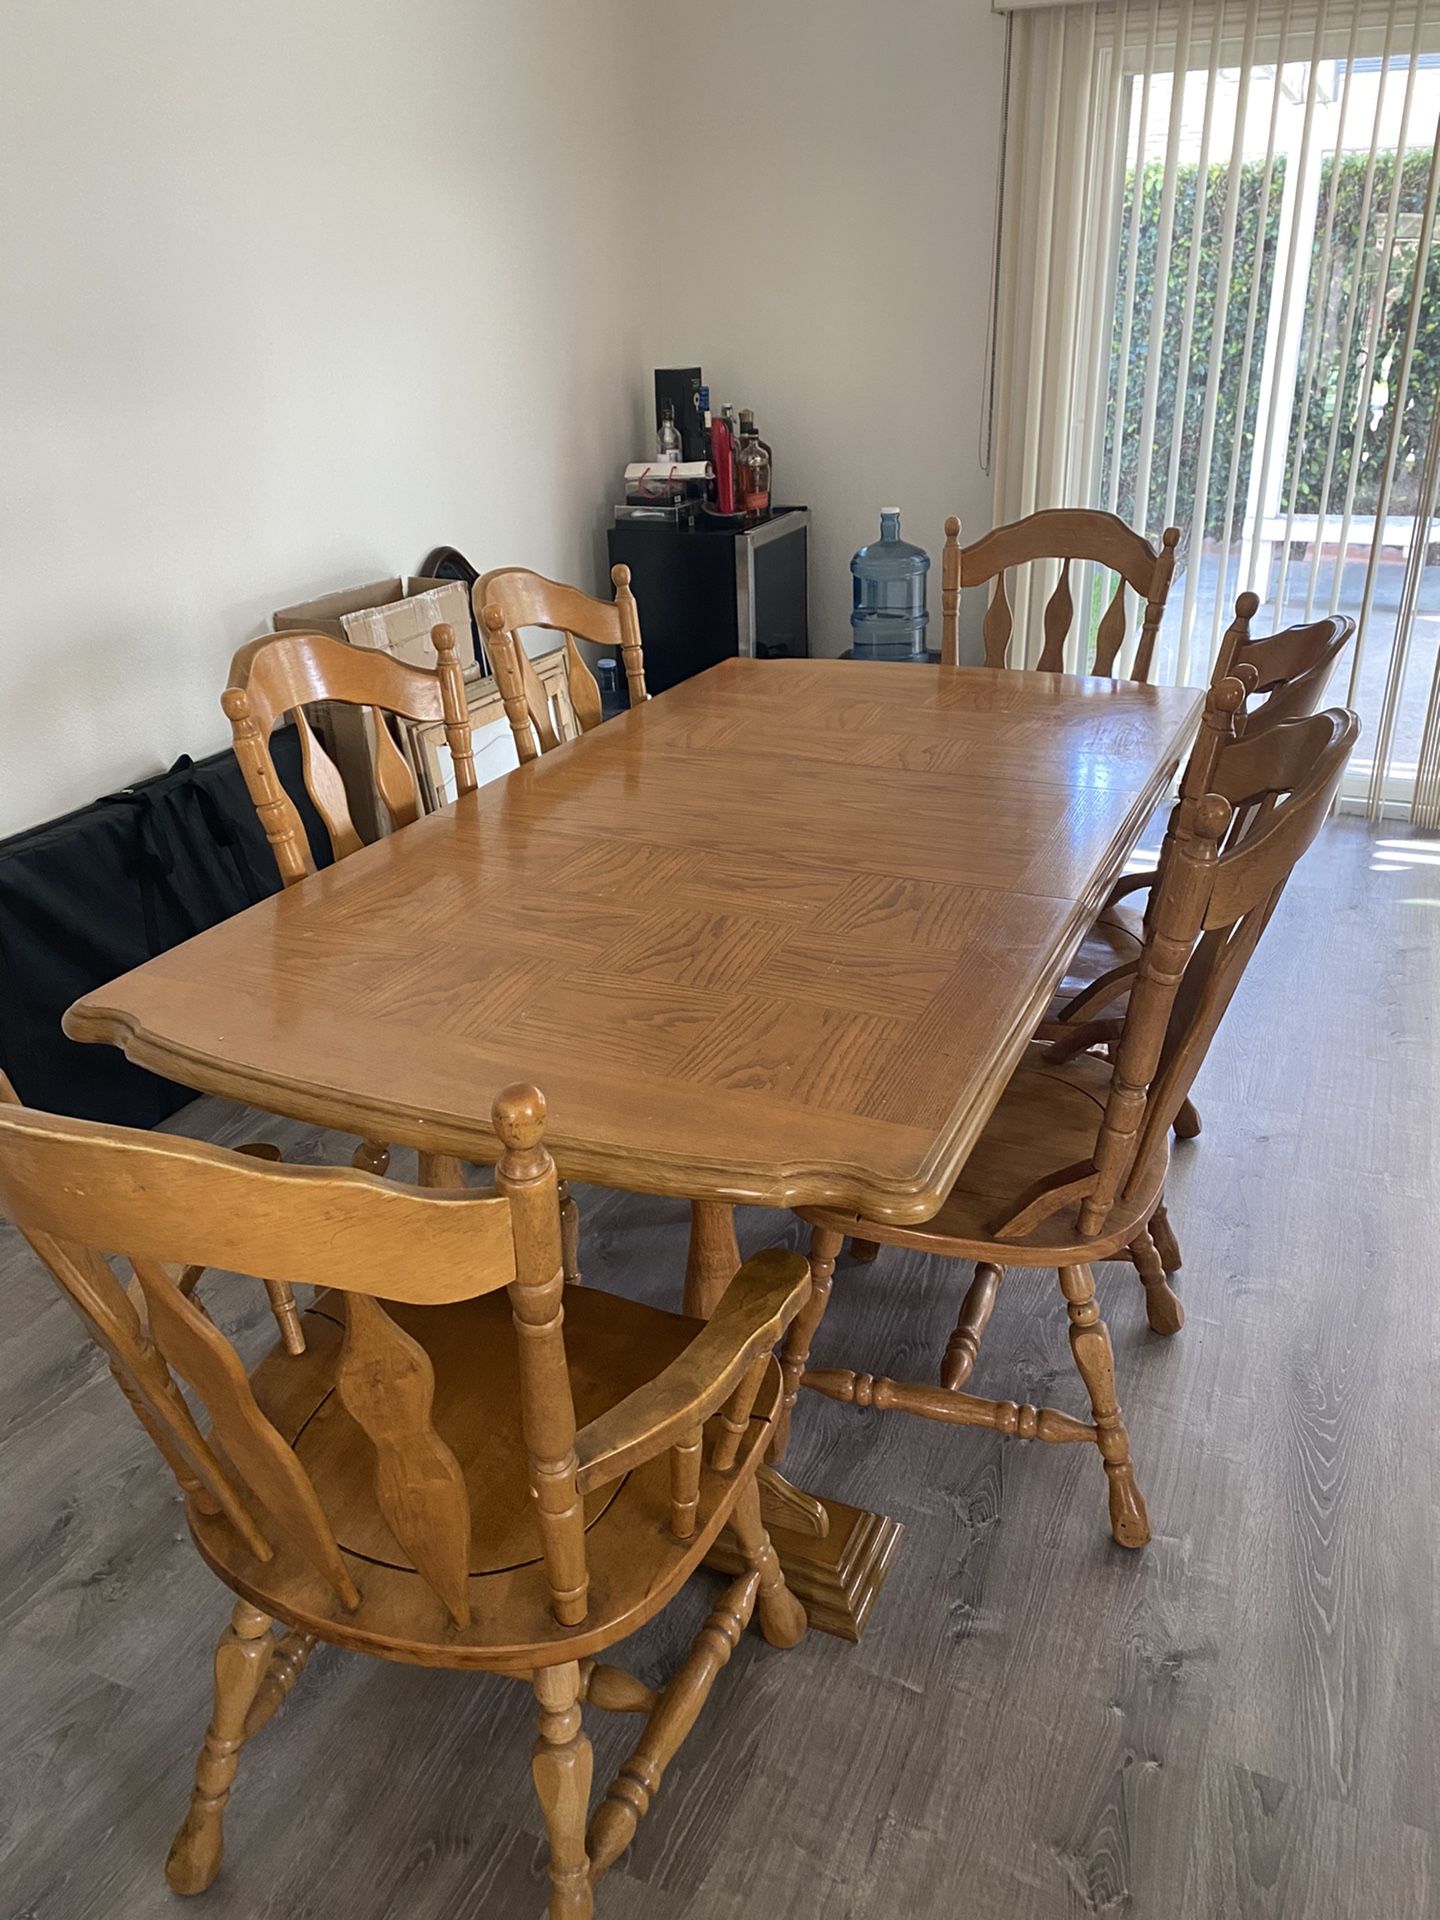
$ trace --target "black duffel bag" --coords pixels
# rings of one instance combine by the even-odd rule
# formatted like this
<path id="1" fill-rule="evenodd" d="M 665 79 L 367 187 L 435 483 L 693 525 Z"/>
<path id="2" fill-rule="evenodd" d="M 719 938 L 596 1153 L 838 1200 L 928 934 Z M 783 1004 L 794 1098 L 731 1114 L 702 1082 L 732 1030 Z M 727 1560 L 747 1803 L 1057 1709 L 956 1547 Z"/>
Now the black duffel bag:
<path id="1" fill-rule="evenodd" d="M 77 998 L 280 889 L 279 873 L 232 754 L 228 750 L 196 763 L 184 755 L 168 772 L 0 843 L 0 1063 L 22 1099 L 37 1107 L 90 1119 L 141 1126 L 151 1126 L 193 1098 L 193 1091 L 132 1066 L 115 1047 L 72 1043 L 61 1031 L 60 1018 Z M 302 785 L 298 737 L 286 727 L 272 735 L 272 752 L 279 777 L 299 809 L 317 867 L 330 863 L 329 838 Z"/>

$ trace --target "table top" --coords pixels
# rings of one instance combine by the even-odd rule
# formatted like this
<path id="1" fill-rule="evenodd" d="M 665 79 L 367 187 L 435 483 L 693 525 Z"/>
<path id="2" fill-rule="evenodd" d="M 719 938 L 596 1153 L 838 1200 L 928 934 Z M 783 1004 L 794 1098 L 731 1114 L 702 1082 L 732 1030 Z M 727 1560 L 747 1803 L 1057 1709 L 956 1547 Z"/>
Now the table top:
<path id="1" fill-rule="evenodd" d="M 499 1153 L 488 1119 L 494 1093 L 517 1078 L 536 1082 L 549 1100 L 548 1140 L 563 1173 L 628 1190 L 778 1205 L 842 1205 L 897 1222 L 924 1220 L 937 1210 L 1102 898 L 1132 852 L 1199 719 L 1200 692 L 1070 676 L 900 663 L 730 660 L 174 949 L 77 1002 L 64 1023 L 72 1038 L 118 1043 L 131 1059 L 191 1086 L 374 1138 L 486 1162 Z"/>

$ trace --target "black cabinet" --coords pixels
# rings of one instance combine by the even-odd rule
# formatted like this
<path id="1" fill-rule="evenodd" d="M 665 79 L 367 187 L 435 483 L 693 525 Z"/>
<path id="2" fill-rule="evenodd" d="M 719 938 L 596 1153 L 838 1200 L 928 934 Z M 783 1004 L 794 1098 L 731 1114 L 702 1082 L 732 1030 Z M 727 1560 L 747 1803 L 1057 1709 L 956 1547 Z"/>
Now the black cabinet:
<path id="1" fill-rule="evenodd" d="M 737 653 L 761 658 L 808 656 L 808 509 L 782 507 L 744 531 L 720 531 L 648 521 L 622 521 L 609 530 L 609 562 L 627 564 L 639 607 L 647 687 L 656 694 Z"/>

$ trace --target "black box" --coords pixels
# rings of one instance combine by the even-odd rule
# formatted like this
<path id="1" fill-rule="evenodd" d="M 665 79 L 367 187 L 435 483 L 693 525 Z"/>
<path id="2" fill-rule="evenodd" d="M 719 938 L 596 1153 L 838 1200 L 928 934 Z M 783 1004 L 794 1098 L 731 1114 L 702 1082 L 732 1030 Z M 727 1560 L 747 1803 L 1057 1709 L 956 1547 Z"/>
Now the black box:
<path id="1" fill-rule="evenodd" d="M 655 426 L 657 435 L 663 419 L 665 402 L 670 402 L 674 409 L 674 419 L 681 436 L 683 454 L 686 461 L 709 459 L 709 449 L 704 436 L 703 418 L 694 404 L 702 381 L 701 368 L 656 369 L 654 374 L 655 390 Z"/>

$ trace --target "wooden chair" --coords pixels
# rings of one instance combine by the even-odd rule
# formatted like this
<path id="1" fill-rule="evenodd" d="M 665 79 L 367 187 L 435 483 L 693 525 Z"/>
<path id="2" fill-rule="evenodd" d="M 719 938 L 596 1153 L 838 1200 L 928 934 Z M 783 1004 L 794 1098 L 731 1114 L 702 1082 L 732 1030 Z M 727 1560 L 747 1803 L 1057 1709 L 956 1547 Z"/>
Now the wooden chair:
<path id="1" fill-rule="evenodd" d="M 1332 615 L 1253 639 L 1249 629 L 1260 602 L 1253 592 L 1243 592 L 1236 599 L 1235 616 L 1222 641 L 1213 676 L 1217 679 L 1246 667 L 1254 670 L 1255 680 L 1248 697 L 1246 732 L 1252 736 L 1283 719 L 1302 717 L 1317 711 L 1337 660 L 1355 634 L 1355 620 L 1345 615 Z"/>
<path id="2" fill-rule="evenodd" d="M 1237 598 L 1235 617 L 1222 642 L 1211 686 L 1221 688 L 1227 679 L 1244 688 L 1244 703 L 1233 711 L 1210 706 L 1182 777 L 1180 797 L 1207 792 L 1215 756 L 1240 732 L 1252 739 L 1283 720 L 1314 713 L 1338 657 L 1354 634 L 1354 621 L 1346 616 L 1334 616 L 1252 640 L 1249 627 L 1260 602 L 1250 591 Z M 1111 891 L 1105 907 L 1074 958 L 1039 1032 L 1052 1038 L 1060 1025 L 1089 1022 L 1122 1000 L 1135 973 L 1144 937 L 1143 911 L 1124 904 L 1131 894 L 1150 893 L 1157 875 L 1152 868 L 1124 876 Z M 1187 1098 L 1176 1118 L 1176 1133 L 1182 1140 L 1197 1137 L 1202 1127 L 1199 1114 Z M 1248 811 L 1235 815 L 1227 842 L 1233 846 L 1256 822 Z"/>
<path id="3" fill-rule="evenodd" d="M 1140 682 L 1149 679 L 1156 640 L 1174 570 L 1179 529 L 1166 529 L 1159 552 L 1114 514 L 1093 509 L 1043 509 L 1011 524 L 996 528 L 965 549 L 959 545 L 960 521 L 952 515 L 946 522 L 942 566 L 942 664 L 959 665 L 958 615 L 961 589 L 996 581 L 983 624 L 985 666 L 1007 667 L 1014 621 L 1005 578 L 1012 567 L 1042 561 L 1061 561 L 1060 575 L 1043 611 L 1044 645 L 1036 666 L 1041 671 L 1064 671 L 1065 646 L 1075 615 L 1070 576 L 1074 561 L 1091 562 L 1119 574 L 1120 580 L 1097 626 L 1093 663 L 1079 671 L 1112 676 L 1127 635 L 1126 592 L 1132 587 L 1145 603 L 1138 643 L 1128 677 Z"/>
<path id="4" fill-rule="evenodd" d="M 269 747 L 269 735 L 284 715 L 292 714 L 300 737 L 305 785 L 325 825 L 337 861 L 362 846 L 352 820 L 340 774 L 316 736 L 304 708 L 319 701 L 368 707 L 374 717 L 376 786 L 394 830 L 413 823 L 423 810 L 417 779 L 385 723 L 385 714 L 443 723 L 459 794 L 476 791 L 477 782 L 466 690 L 452 629 L 442 622 L 433 631 L 437 670 L 410 667 L 375 649 L 353 647 L 321 634 L 291 632 L 261 637 L 235 654 L 221 704 L 231 724 L 235 754 L 286 887 L 295 884 L 315 869 L 298 813 L 278 780 Z M 420 1184 L 448 1188 L 465 1184 L 458 1162 L 451 1155 L 421 1154 Z M 567 1280 L 578 1284 L 578 1211 L 562 1181 Z M 389 1169 L 389 1146 L 364 1140 L 352 1156 L 355 1167 L 382 1175 Z"/>
<path id="5" fill-rule="evenodd" d="M 1014 620 L 1005 581 L 1009 568 L 1043 560 L 1061 560 L 1061 572 L 1043 614 L 1044 647 L 1035 670 L 1063 672 L 1065 647 L 1075 613 L 1069 573 L 1074 559 L 1097 563 L 1120 574 L 1119 583 L 1097 627 L 1094 661 L 1087 671 L 1099 676 L 1112 675 L 1127 632 L 1125 597 L 1128 585 L 1146 600 L 1143 623 L 1130 678 L 1148 680 L 1155 643 L 1173 573 L 1179 529 L 1166 530 L 1159 553 L 1115 515 L 1091 509 L 1045 509 L 992 531 L 969 547 L 960 547 L 961 522 L 954 515 L 946 519 L 942 564 L 942 665 L 959 665 L 958 619 L 961 588 L 996 582 L 983 627 L 986 667 L 1007 668 Z M 879 1244 L 859 1237 L 852 1242 L 853 1257 L 861 1263 L 874 1261 Z"/>
<path id="6" fill-rule="evenodd" d="M 612 605 L 522 568 L 504 568 L 485 573 L 472 589 L 475 611 L 522 763 L 556 747 L 576 729 L 583 733 L 600 724 L 603 715 L 599 690 L 575 643 L 577 638 L 617 651 L 622 658 L 632 707 L 647 700 L 638 612 L 627 566 L 617 563 L 610 572 L 617 595 Z M 562 632 L 569 704 L 574 718 L 574 730 L 547 694 L 518 636 L 525 627 Z"/>
<path id="7" fill-rule="evenodd" d="M 494 1105 L 503 1150 L 495 1192 L 435 1193 L 350 1170 L 274 1167 L 215 1147 L 25 1111 L 0 1081 L 0 1208 L 17 1224 L 107 1355 L 117 1382 L 183 1488 L 189 1527 L 202 1559 L 238 1597 L 216 1652 L 214 1705 L 189 1806 L 165 1868 L 175 1892 L 203 1892 L 222 1866 L 222 1820 L 242 1749 L 284 1700 L 318 1640 L 407 1664 L 509 1674 L 532 1683 L 540 1722 L 532 1769 L 549 1839 L 552 1920 L 585 1920 L 596 1880 L 627 1846 L 672 1758 L 755 1609 L 772 1646 L 795 1646 L 807 1625 L 762 1527 L 756 1481 L 782 1398 L 774 1347 L 809 1290 L 805 1259 L 778 1248 L 754 1256 L 737 1273 L 713 1318 L 703 1323 L 561 1281 L 556 1170 L 542 1143 L 544 1103 L 533 1087 L 510 1087 Z M 302 1358 L 275 1349 L 249 1376 L 227 1338 L 187 1295 L 182 1276 L 209 1266 L 319 1287 Z M 597 1658 L 668 1604 L 728 1525 L 745 1569 L 720 1595 L 680 1669 L 660 1693 Z M 643 1715 L 642 1733 L 586 1826 L 592 1760 L 581 1704 Z M 104 1256 L 120 1253 L 135 1275 L 128 1292 Z M 206 1432 L 181 1387 L 209 1414 Z"/>
<path id="8" fill-rule="evenodd" d="M 300 737 L 304 783 L 327 829 L 337 861 L 360 848 L 339 771 L 319 742 L 304 709 L 319 701 L 369 708 L 374 716 L 375 782 L 393 828 L 411 824 L 423 810 L 415 775 L 383 720 L 387 714 L 444 724 L 460 793 L 474 791 L 476 783 L 465 689 L 452 630 L 442 623 L 432 634 L 439 664 L 434 672 L 403 664 L 375 649 L 354 647 L 317 633 L 289 632 L 265 636 L 239 648 L 221 704 L 231 724 L 235 754 L 286 887 L 314 871 L 308 843 L 297 812 L 277 779 L 268 738 L 283 716 L 292 714 Z"/>
<path id="9" fill-rule="evenodd" d="M 810 1255 L 814 1292 L 789 1333 L 784 1359 L 788 1411 L 800 1385 L 861 1407 L 896 1408 L 941 1421 L 1054 1442 L 1092 1442 L 1105 1462 L 1112 1534 L 1125 1547 L 1143 1546 L 1150 1531 L 1115 1390 L 1111 1343 L 1096 1301 L 1092 1263 L 1129 1252 L 1139 1267 L 1151 1329 L 1173 1335 L 1184 1320 L 1149 1231 L 1164 1191 L 1172 1122 L 1289 874 L 1326 816 L 1358 732 L 1357 717 L 1342 710 L 1287 722 L 1228 745 L 1217 758 L 1208 793 L 1186 797 L 1160 870 L 1139 967 L 1108 1058 L 1034 1044 L 1016 1072 L 934 1220 L 906 1229 L 824 1208 L 800 1211 L 813 1230 Z M 809 1369 L 809 1345 L 827 1303 L 842 1238 L 851 1235 L 977 1262 L 934 1387 L 839 1368 Z M 1056 1266 L 1069 1317 L 1071 1353 L 1091 1399 L 1091 1423 L 1051 1409 L 985 1399 L 964 1392 L 1007 1265 Z M 1225 835 L 1237 810 L 1265 805 L 1264 823 L 1228 849 Z M 1242 691 L 1229 684 L 1216 692 L 1237 706 Z"/>

